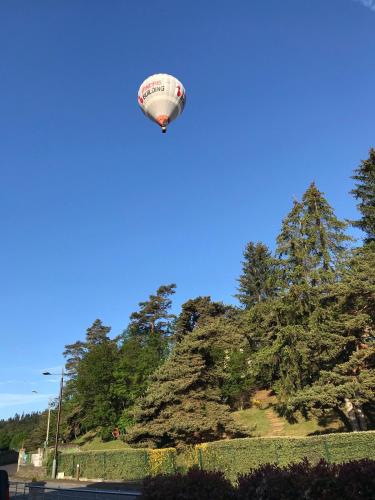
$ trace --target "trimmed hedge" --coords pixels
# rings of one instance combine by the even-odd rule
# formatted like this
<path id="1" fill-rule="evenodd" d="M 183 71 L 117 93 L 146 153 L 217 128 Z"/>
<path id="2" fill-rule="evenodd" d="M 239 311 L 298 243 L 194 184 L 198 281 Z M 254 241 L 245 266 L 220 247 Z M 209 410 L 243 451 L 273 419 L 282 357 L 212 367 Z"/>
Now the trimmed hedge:
<path id="1" fill-rule="evenodd" d="M 152 476 L 158 474 L 172 474 L 175 470 L 175 449 L 169 449 L 152 450 L 140 449 L 127 449 L 125 450 L 103 451 L 93 451 L 73 453 L 60 453 L 58 456 L 58 472 L 64 472 L 65 476 L 75 477 L 77 472 L 77 465 L 79 465 L 80 477 L 91 479 L 96 479 L 111 480 L 115 479 L 130 480 L 138 480 L 148 476 Z"/>
<path id="2" fill-rule="evenodd" d="M 312 465 L 324 459 L 329 463 L 339 463 L 362 459 L 375 459 L 375 431 L 333 434 L 307 437 L 248 438 L 218 441 L 185 448 L 178 455 L 174 448 L 152 450 L 148 449 L 132 449 L 104 451 L 95 451 L 68 453 L 60 453 L 58 457 L 58 472 L 64 472 L 65 476 L 75 477 L 78 463 L 80 467 L 80 476 L 84 478 L 110 480 L 116 479 L 129 480 L 137 480 L 160 474 L 173 474 L 178 470 L 182 472 L 194 467 L 209 471 L 222 471 L 229 480 L 236 481 L 238 475 L 247 473 L 263 464 L 269 463 L 281 466 L 300 462 L 306 457 Z M 51 453 L 48 460 L 50 470 L 52 459 Z"/>
<path id="3" fill-rule="evenodd" d="M 301 462 L 306 457 L 310 463 L 315 464 L 321 459 L 325 459 L 329 463 L 339 463 L 366 458 L 375 460 L 375 431 L 367 432 L 339 433 L 308 437 L 249 438 L 228 440 L 202 444 L 197 446 L 199 452 L 197 465 L 206 470 L 221 470 L 232 481 L 236 480 L 238 474 L 243 474 L 266 463 L 272 463 L 283 466 L 293 463 Z"/>

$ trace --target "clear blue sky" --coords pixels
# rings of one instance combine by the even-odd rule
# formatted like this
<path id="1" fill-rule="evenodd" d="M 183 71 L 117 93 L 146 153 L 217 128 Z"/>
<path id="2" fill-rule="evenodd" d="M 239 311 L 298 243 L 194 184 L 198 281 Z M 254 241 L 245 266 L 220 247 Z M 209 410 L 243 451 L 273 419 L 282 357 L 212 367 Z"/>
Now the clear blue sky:
<path id="1" fill-rule="evenodd" d="M 313 179 L 342 218 L 356 218 L 355 202 L 349 195 L 352 171 L 375 144 L 374 130 L 375 86 L 375 6 L 364 0 L 253 0 L 169 2 L 112 0 L 3 0 L 0 5 L 0 170 L 1 278 L 0 417 L 46 407 L 47 397 L 58 392 L 57 378 L 43 379 L 40 371 L 60 369 L 64 345 L 84 338 L 86 328 L 99 316 L 117 335 L 126 326 L 130 312 L 161 284 L 177 282 L 174 309 L 196 295 L 210 295 L 216 300 L 232 302 L 244 247 L 249 240 L 264 241 L 272 247 L 282 219 L 291 207 L 293 196 L 299 197 Z M 156 72 L 167 72 L 179 77 L 187 89 L 188 101 L 183 116 L 164 134 L 137 109 L 137 89 L 144 78 Z"/>

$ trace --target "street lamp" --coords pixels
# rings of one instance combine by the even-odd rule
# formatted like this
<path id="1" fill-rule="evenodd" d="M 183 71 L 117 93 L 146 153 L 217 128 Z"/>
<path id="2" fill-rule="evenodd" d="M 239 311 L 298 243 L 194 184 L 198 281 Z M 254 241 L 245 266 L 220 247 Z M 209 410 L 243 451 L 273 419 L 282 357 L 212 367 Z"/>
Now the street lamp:
<path id="1" fill-rule="evenodd" d="M 57 466 L 57 461 L 58 439 L 60 426 L 61 410 L 62 401 L 63 383 L 64 371 L 62 367 L 60 386 L 58 405 L 58 409 L 57 420 L 56 433 L 54 450 L 54 454 L 52 466 L 52 479 L 56 478 Z M 42 374 L 47 376 L 52 375 L 58 375 L 47 371 L 42 373 Z M 47 433 L 46 444 L 48 441 L 48 435 Z M 49 429 L 49 424 L 48 427 Z"/>
<path id="2" fill-rule="evenodd" d="M 52 403 L 52 398 L 49 398 L 48 403 L 48 414 L 47 423 L 46 438 L 44 444 L 44 449 L 46 450 L 48 446 L 49 435 L 50 423 L 50 418 Z"/>

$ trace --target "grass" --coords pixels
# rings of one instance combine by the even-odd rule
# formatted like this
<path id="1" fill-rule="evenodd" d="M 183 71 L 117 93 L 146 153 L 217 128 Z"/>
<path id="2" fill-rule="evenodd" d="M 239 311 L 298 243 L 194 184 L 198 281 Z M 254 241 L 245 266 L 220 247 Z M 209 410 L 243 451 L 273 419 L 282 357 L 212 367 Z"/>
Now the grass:
<path id="1" fill-rule="evenodd" d="M 105 442 L 98 437 L 94 437 L 92 440 L 88 441 L 83 445 L 79 448 L 83 451 L 106 450 L 115 450 L 129 448 L 129 445 L 120 440 L 113 440 Z"/>
<path id="2" fill-rule="evenodd" d="M 112 450 L 119 450 L 129 448 L 129 445 L 120 440 L 102 441 L 95 431 L 90 431 L 71 442 L 70 446 L 65 448 L 63 453 L 73 453 L 77 451 L 89 451 Z"/>
<path id="3" fill-rule="evenodd" d="M 235 412 L 232 414 L 236 422 L 246 428 L 251 430 L 255 425 L 255 428 L 252 433 L 255 437 L 266 436 L 270 434 L 271 430 L 271 423 L 267 418 L 265 414 L 265 410 L 256 408 L 251 408 L 249 409 L 243 410 Z"/>
<path id="4" fill-rule="evenodd" d="M 260 403 L 259 407 L 253 407 L 249 409 L 234 412 L 232 415 L 236 422 L 248 429 L 254 437 L 287 436 L 305 436 L 330 432 L 345 432 L 341 423 L 335 417 L 328 418 L 324 421 L 320 421 L 316 419 L 305 420 L 301 415 L 297 417 L 297 423 L 289 423 L 284 417 L 278 417 L 274 409 L 276 401 L 275 396 L 265 395 L 266 391 L 259 391 L 259 396 L 255 394 L 253 400 L 260 398 Z M 274 424 L 271 420 L 276 421 L 283 424 L 275 430 Z"/>

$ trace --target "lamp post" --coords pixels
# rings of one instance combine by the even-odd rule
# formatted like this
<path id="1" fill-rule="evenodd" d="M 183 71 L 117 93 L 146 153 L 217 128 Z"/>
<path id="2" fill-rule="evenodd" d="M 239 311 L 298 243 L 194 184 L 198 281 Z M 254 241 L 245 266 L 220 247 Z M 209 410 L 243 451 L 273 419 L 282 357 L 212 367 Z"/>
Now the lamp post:
<path id="1" fill-rule="evenodd" d="M 49 436 L 50 422 L 50 418 L 52 402 L 52 401 L 51 397 L 48 402 L 48 415 L 47 424 L 46 437 L 44 445 L 45 450 L 47 449 L 48 445 Z"/>
<path id="2" fill-rule="evenodd" d="M 58 409 L 57 420 L 56 433 L 54 450 L 54 454 L 52 466 L 52 479 L 56 478 L 57 466 L 57 460 L 58 442 L 61 414 L 62 397 L 63 387 L 63 382 L 64 372 L 62 367 L 60 386 L 60 387 L 58 403 Z M 48 372 L 43 372 L 43 375 L 58 375 Z M 47 433 L 47 437 L 46 442 L 48 439 L 48 435 Z M 49 426 L 48 424 L 48 428 L 49 430 Z"/>

